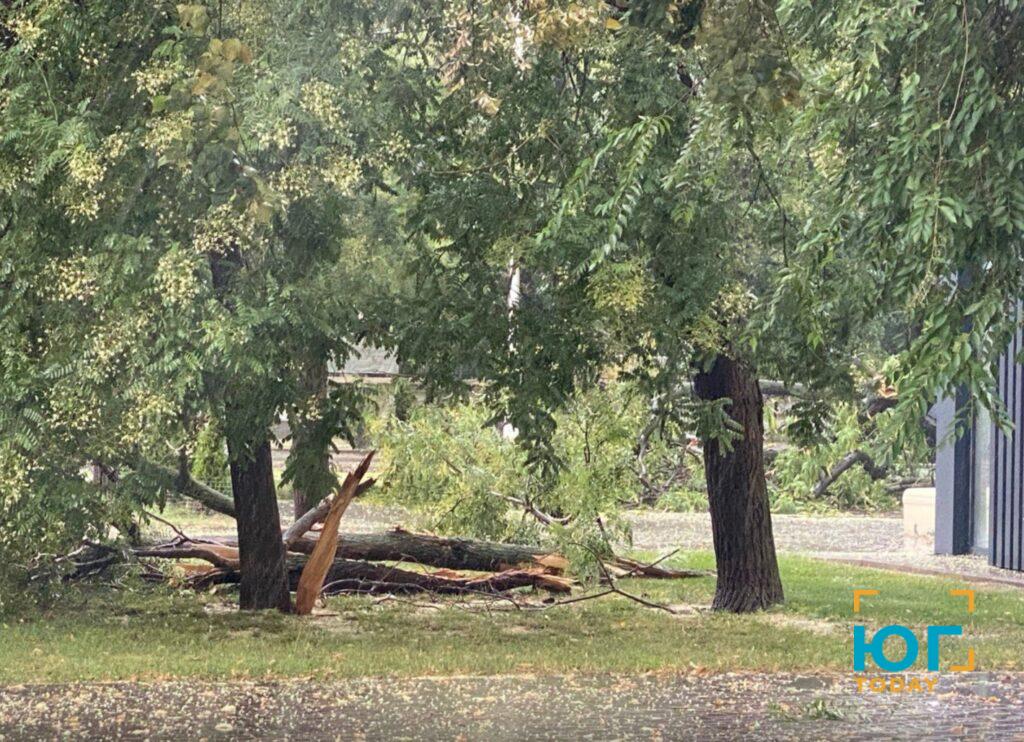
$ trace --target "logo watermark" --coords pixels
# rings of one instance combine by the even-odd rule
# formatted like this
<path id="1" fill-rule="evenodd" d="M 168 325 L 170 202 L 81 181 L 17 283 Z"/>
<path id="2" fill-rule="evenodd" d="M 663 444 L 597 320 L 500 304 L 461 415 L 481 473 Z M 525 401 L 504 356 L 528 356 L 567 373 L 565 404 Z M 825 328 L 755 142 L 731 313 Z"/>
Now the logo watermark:
<path id="1" fill-rule="evenodd" d="M 854 675 L 858 692 L 934 692 L 939 676 L 924 676 L 898 675 L 910 669 L 917 661 L 924 648 L 927 672 L 936 674 L 940 669 L 940 659 L 943 637 L 958 637 L 964 634 L 962 625 L 947 624 L 926 626 L 923 641 L 910 627 L 899 624 L 890 624 L 879 629 L 869 638 L 865 625 L 854 625 L 853 630 L 853 668 L 856 673 L 866 673 L 868 656 L 883 674 L 858 674 Z M 975 609 L 975 592 L 969 589 L 955 589 L 948 592 L 953 597 L 966 597 L 966 612 L 973 615 Z M 966 663 L 950 665 L 951 672 L 972 672 L 976 665 L 974 647 L 968 647 Z M 853 594 L 853 613 L 860 613 L 862 597 L 879 596 L 880 591 L 873 589 L 854 589 Z M 887 639 L 892 651 L 886 654 Z"/>

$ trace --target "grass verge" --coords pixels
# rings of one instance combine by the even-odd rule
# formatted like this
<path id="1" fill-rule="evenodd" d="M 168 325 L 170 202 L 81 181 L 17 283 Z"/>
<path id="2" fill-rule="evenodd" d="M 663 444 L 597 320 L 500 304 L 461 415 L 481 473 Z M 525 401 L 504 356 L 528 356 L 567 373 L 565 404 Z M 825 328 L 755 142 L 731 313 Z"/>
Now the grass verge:
<path id="1" fill-rule="evenodd" d="M 232 595 L 201 595 L 148 586 L 82 588 L 43 613 L 7 619 L 0 627 L 0 683 L 94 680 L 220 679 L 540 673 L 682 671 L 702 670 L 850 671 L 852 666 L 852 626 L 856 618 L 874 628 L 895 622 L 909 625 L 922 635 L 927 624 L 964 624 L 965 640 L 943 640 L 944 665 L 964 660 L 967 645 L 975 647 L 979 670 L 1021 668 L 1019 649 L 1024 643 L 1024 592 L 1014 589 L 978 589 L 976 613 L 967 615 L 964 598 L 948 595 L 960 583 L 929 577 L 898 574 L 790 556 L 779 559 L 788 598 L 785 606 L 761 614 L 738 616 L 707 612 L 715 583 L 709 578 L 675 581 L 625 580 L 623 588 L 678 608 L 680 616 L 646 608 L 614 595 L 541 611 L 522 611 L 496 604 L 487 611 L 476 601 L 447 600 L 429 608 L 425 597 L 403 602 L 339 596 L 328 601 L 326 614 L 304 619 L 271 613 L 245 614 L 231 610 Z M 711 567 L 711 554 L 694 553 L 672 560 L 677 566 Z M 861 614 L 852 614 L 853 588 L 879 589 L 880 595 L 865 599 Z"/>

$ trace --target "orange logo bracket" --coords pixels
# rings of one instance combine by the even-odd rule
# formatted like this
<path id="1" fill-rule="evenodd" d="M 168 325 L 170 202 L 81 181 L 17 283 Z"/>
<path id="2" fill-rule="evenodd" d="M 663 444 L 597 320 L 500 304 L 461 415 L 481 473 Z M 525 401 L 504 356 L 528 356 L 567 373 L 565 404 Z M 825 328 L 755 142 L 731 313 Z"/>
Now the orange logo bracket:
<path id="1" fill-rule="evenodd" d="M 948 594 L 955 597 L 962 596 L 967 597 L 967 612 L 971 614 L 975 613 L 975 591 L 972 589 L 951 589 Z"/>
<path id="2" fill-rule="evenodd" d="M 861 602 L 861 598 L 865 596 L 871 596 L 878 595 L 880 591 L 876 589 L 853 589 L 853 613 L 860 613 Z"/>

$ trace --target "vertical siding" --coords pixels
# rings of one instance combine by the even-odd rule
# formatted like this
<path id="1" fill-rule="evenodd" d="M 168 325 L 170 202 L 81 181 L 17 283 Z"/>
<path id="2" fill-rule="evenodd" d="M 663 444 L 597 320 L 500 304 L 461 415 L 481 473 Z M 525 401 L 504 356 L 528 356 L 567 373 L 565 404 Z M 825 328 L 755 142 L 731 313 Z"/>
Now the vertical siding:
<path id="1" fill-rule="evenodd" d="M 994 436 L 992 500 L 990 507 L 990 560 L 992 564 L 1004 568 L 1024 571 L 1024 367 L 1015 360 L 1024 345 L 1024 334 L 1019 328 L 999 366 L 999 390 L 1008 412 L 1015 425 L 1014 431 L 1008 436 L 997 430 Z"/>
<path id="2" fill-rule="evenodd" d="M 1008 472 L 1011 480 L 1006 489 L 1012 493 L 1014 509 L 1011 521 L 1013 525 L 1011 569 L 1024 570 L 1024 510 L 1024 429 L 1024 368 L 1016 359 L 1021 350 L 1021 344 L 1024 340 L 1021 336 L 1021 330 L 1014 336 L 1013 353 L 1008 360 L 1014 382 L 1014 398 L 1010 413 L 1014 422 L 1014 438 L 1013 455 Z"/>
<path id="3" fill-rule="evenodd" d="M 995 565 L 1002 564 L 1005 558 L 1004 539 L 1002 532 L 1006 520 L 1004 499 L 996 494 L 1005 491 L 1006 484 L 1005 468 L 999 465 L 1005 456 L 1006 446 L 1005 438 L 997 428 L 993 433 L 993 465 L 992 498 L 990 504 L 990 562 Z M 1007 366 L 1007 354 L 1000 359 L 999 372 L 1000 393 L 1004 394 L 1003 383 Z"/>

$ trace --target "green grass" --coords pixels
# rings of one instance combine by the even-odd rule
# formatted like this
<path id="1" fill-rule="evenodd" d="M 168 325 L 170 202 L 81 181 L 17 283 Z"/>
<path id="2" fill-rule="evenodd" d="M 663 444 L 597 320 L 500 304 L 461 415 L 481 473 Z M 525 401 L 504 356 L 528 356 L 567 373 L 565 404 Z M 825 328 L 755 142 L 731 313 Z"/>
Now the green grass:
<path id="1" fill-rule="evenodd" d="M 236 522 L 231 517 L 197 507 L 189 503 L 172 501 L 167 503 L 162 511 L 154 510 L 159 517 L 173 524 L 190 536 L 222 534 L 235 534 Z M 160 521 L 152 520 L 144 528 L 145 533 L 153 539 L 172 538 L 176 535 L 170 527 Z"/>
<path id="2" fill-rule="evenodd" d="M 968 644 L 976 648 L 979 669 L 1020 668 L 1019 646 L 1024 645 L 1024 591 L 1009 589 L 978 590 L 976 614 L 966 616 L 964 599 L 947 595 L 959 583 L 826 563 L 798 557 L 782 557 L 781 565 L 788 598 L 784 608 L 745 617 L 706 612 L 714 588 L 710 578 L 677 581 L 629 580 L 621 586 L 656 601 L 686 607 L 688 613 L 674 617 L 612 595 L 536 613 L 495 608 L 489 611 L 447 600 L 441 610 L 361 597 L 331 598 L 327 608 L 334 614 L 303 619 L 275 614 L 243 614 L 230 610 L 231 596 L 197 595 L 161 587 L 95 588 L 72 593 L 43 614 L 10 619 L 0 627 L 0 682 L 189 678 L 202 679 L 532 673 L 681 671 L 703 668 L 711 670 L 851 671 L 852 589 L 878 588 L 882 595 L 865 599 L 860 619 L 874 627 L 896 622 L 919 628 L 931 623 L 964 623 L 967 642 L 944 644 L 943 658 L 960 662 Z M 710 567 L 711 555 L 699 552 L 674 561 L 679 565 Z"/>

